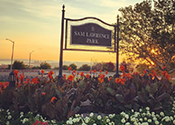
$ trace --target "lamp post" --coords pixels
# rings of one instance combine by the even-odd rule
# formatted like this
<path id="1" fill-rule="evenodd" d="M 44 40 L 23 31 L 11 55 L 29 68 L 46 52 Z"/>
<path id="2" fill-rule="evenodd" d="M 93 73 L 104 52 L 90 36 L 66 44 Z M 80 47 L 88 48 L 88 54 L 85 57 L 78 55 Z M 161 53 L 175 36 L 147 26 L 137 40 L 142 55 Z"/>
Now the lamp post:
<path id="1" fill-rule="evenodd" d="M 9 82 L 9 87 L 15 87 L 15 76 L 13 71 L 11 72 L 10 73 L 8 78 Z"/>
<path id="2" fill-rule="evenodd" d="M 34 51 L 33 49 L 33 51 L 29 53 L 29 70 L 30 68 L 31 56 L 31 55 Z"/>
<path id="3" fill-rule="evenodd" d="M 7 40 L 13 43 L 12 48 L 12 52 L 11 61 L 11 65 L 10 70 L 12 73 L 12 66 L 13 60 L 14 48 L 14 41 L 11 40 L 7 38 L 6 40 Z"/>

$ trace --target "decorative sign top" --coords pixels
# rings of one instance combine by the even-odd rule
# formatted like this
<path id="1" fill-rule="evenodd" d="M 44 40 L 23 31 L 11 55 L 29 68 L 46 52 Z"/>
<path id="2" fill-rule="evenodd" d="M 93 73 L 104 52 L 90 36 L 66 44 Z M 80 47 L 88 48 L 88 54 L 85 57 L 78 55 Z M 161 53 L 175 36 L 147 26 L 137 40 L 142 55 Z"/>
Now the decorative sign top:
<path id="1" fill-rule="evenodd" d="M 87 24 L 79 25 L 72 25 L 71 28 L 71 44 L 76 45 L 86 45 L 99 46 L 112 47 L 112 30 L 109 30 L 104 28 L 97 24 L 93 23 L 85 23 Z"/>

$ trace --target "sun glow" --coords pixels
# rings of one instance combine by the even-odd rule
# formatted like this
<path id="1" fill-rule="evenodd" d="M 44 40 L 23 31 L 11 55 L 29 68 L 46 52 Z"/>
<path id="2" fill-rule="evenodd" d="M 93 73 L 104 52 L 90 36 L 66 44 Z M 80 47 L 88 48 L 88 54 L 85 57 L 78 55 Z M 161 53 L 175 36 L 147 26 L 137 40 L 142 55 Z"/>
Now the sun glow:
<path id="1" fill-rule="evenodd" d="M 157 54 L 156 50 L 154 48 L 153 50 L 152 48 L 151 53 L 156 54 Z"/>
<path id="2" fill-rule="evenodd" d="M 152 60 L 151 63 L 152 65 L 156 65 L 155 64 Z"/>
<path id="3" fill-rule="evenodd" d="M 158 55 L 159 52 L 158 49 L 153 48 L 151 51 L 152 54 L 157 55 Z"/>

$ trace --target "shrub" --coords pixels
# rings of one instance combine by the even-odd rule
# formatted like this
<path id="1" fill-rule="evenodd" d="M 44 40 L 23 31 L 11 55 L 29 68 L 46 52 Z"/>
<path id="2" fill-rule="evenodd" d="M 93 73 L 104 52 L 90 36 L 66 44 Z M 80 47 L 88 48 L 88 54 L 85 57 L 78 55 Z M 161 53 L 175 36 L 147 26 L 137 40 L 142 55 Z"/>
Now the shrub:
<path id="1" fill-rule="evenodd" d="M 40 68 L 43 69 L 51 69 L 51 65 L 50 64 L 46 62 L 42 62 L 40 65 Z"/>
<path id="2" fill-rule="evenodd" d="M 143 74 L 134 73 L 130 74 L 125 72 L 125 67 L 121 65 L 120 70 L 124 73 L 119 78 L 109 77 L 111 78 L 106 77 L 101 71 L 98 75 L 95 70 L 88 73 L 84 74 L 84 72 L 76 72 L 74 69 L 69 76 L 64 75 L 59 79 L 54 78 L 51 76 L 55 73 L 52 71 L 49 72 L 47 77 L 43 76 L 45 70 L 41 70 L 41 78 L 36 77 L 32 79 L 25 79 L 23 75 L 19 75 L 17 71 L 14 71 L 16 78 L 15 88 L 7 86 L 5 88 L 4 84 L 0 84 L 0 107 L 6 110 L 10 109 L 11 111 L 22 112 L 26 113 L 31 112 L 35 115 L 39 114 L 49 120 L 54 119 L 58 121 L 65 121 L 76 114 L 81 114 L 94 112 L 95 113 L 114 114 L 118 114 L 123 111 L 127 112 L 132 110 L 136 111 L 149 107 L 150 112 L 158 113 L 162 111 L 167 111 L 171 112 L 172 105 L 174 93 L 174 87 L 170 81 L 169 83 L 170 75 L 165 71 L 162 72 L 162 78 L 158 79 L 154 71 L 149 74 L 145 69 Z"/>

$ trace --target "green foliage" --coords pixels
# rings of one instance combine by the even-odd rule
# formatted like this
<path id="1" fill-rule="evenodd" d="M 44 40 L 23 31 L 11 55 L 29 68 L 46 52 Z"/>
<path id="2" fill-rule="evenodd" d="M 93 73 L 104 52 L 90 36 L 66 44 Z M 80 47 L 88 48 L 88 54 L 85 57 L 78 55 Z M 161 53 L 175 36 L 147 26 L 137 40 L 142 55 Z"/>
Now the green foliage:
<path id="1" fill-rule="evenodd" d="M 137 69 L 135 70 L 142 74 L 144 72 L 142 71 L 146 69 L 151 72 L 152 71 L 154 70 L 158 76 L 161 76 L 162 75 L 162 71 L 160 69 L 153 66 L 148 65 L 150 64 L 141 63 L 139 64 L 135 67 Z"/>
<path id="2" fill-rule="evenodd" d="M 23 61 L 19 61 L 15 60 L 12 66 L 13 69 L 26 69 L 27 66 L 25 65 Z"/>
<path id="3" fill-rule="evenodd" d="M 86 64 L 84 64 L 77 70 L 84 71 L 89 71 L 90 69 L 90 65 Z"/>
<path id="4" fill-rule="evenodd" d="M 97 71 L 102 70 L 103 64 L 101 63 L 97 63 L 93 65 L 92 67 L 93 71 L 95 68 Z"/>
<path id="5" fill-rule="evenodd" d="M 148 69 L 149 69 L 149 65 L 148 65 L 144 63 L 143 64 L 139 64 L 136 66 L 136 70 L 140 73 L 143 73 L 143 70 Z"/>
<path id="6" fill-rule="evenodd" d="M 108 125 L 106 124 L 112 125 L 116 125 L 114 124 L 121 125 L 132 125 L 136 124 L 149 125 L 159 125 L 157 124 L 164 125 L 172 125 L 175 123 L 174 116 L 174 106 L 172 106 L 170 112 L 165 111 L 163 112 L 157 113 L 152 111 L 151 112 L 149 107 L 143 108 L 144 109 L 139 109 L 139 111 L 132 110 L 128 111 L 123 111 L 119 114 L 106 114 L 90 113 L 89 115 L 85 114 L 86 115 L 80 114 L 82 115 L 76 114 L 75 117 L 71 118 L 68 120 L 66 122 L 67 125 L 81 125 L 85 123 L 87 125 L 97 124 L 100 125 Z M 173 104 L 175 104 L 174 101 Z"/>
<path id="7" fill-rule="evenodd" d="M 154 3 L 153 4 L 151 0 L 147 0 L 140 3 L 135 4 L 135 6 L 129 6 L 124 8 L 120 8 L 119 11 L 121 12 L 120 25 L 120 49 L 123 51 L 121 52 L 126 54 L 131 58 L 139 59 L 139 61 L 146 61 L 151 64 L 150 65 L 154 63 L 154 65 L 158 68 L 162 70 L 162 66 L 166 66 L 168 71 L 172 70 L 173 66 L 172 68 L 170 64 L 172 61 L 174 62 L 173 58 L 175 53 L 174 45 L 175 37 L 175 31 L 174 33 L 175 28 L 174 24 L 175 20 L 174 1 L 170 0 L 163 0 L 153 1 Z"/>
<path id="8" fill-rule="evenodd" d="M 47 119 L 42 117 L 42 116 L 38 114 L 36 115 L 31 112 L 27 112 L 27 113 L 15 111 L 7 109 L 8 110 L 0 109 L 0 124 L 3 125 L 35 125 L 33 124 L 38 125 L 40 124 L 45 125 L 51 125 L 53 124 L 62 125 L 63 122 L 62 121 L 58 122 L 55 120 L 47 120 Z"/>
<path id="9" fill-rule="evenodd" d="M 76 65 L 73 63 L 68 66 L 71 67 L 72 70 L 76 70 L 77 69 L 77 65 Z"/>
<path id="10" fill-rule="evenodd" d="M 41 67 L 39 66 L 33 66 L 32 69 L 41 69 Z"/>
<path id="11" fill-rule="evenodd" d="M 29 112 L 25 114 L 22 112 L 21 113 L 17 111 L 16 112 L 8 109 L 9 110 L 0 109 L 0 117 L 1 115 L 0 120 L 0 124 L 3 125 L 8 124 L 12 125 L 19 124 L 27 125 L 31 125 L 35 122 L 35 118 L 32 113 L 33 112 Z"/>
<path id="12" fill-rule="evenodd" d="M 110 71 L 114 71 L 115 66 L 114 63 L 110 62 L 105 63 L 103 65 L 103 69 L 102 70 L 108 71 L 112 72 Z"/>
<path id="13" fill-rule="evenodd" d="M 53 68 L 58 70 L 59 68 L 60 67 L 55 67 Z"/>
<path id="14" fill-rule="evenodd" d="M 36 79 L 40 82 L 36 84 L 33 83 L 23 84 L 21 86 L 19 82 L 15 89 L 8 87 L 0 93 L 0 107 L 6 110 L 9 109 L 13 111 L 26 113 L 30 111 L 35 115 L 40 114 L 48 119 L 55 119 L 58 121 L 64 121 L 75 115 L 77 113 L 81 114 L 93 112 L 96 113 L 113 114 L 113 113 L 117 114 L 123 111 L 129 111 L 133 108 L 136 112 L 141 108 L 145 108 L 148 106 L 150 107 L 150 111 L 161 112 L 159 111 L 169 110 L 169 108 L 172 104 L 172 98 L 174 94 L 175 87 L 167 80 L 164 75 L 160 81 L 155 75 L 154 77 L 150 75 L 146 74 L 143 77 L 138 74 L 134 74 L 130 79 L 126 74 L 121 78 L 126 80 L 124 84 L 120 84 L 123 82 L 115 82 L 115 77 L 110 80 L 106 77 L 104 77 L 103 81 L 99 80 L 104 75 L 89 77 L 89 78 L 81 76 L 81 77 L 74 78 L 74 81 L 67 80 L 63 77 L 56 81 L 52 79 L 48 81 L 47 79 L 43 77 L 39 79 Z M 51 99 L 55 96 L 55 100 Z"/>
<path id="15" fill-rule="evenodd" d="M 135 109 L 136 111 L 140 108 L 144 108 L 148 105 L 150 107 L 152 111 L 160 111 L 164 108 L 163 107 L 167 105 L 167 102 L 171 102 L 171 100 L 170 93 L 175 90 L 171 90 L 171 83 L 164 79 L 160 80 L 160 81 L 156 78 L 152 82 L 152 79 L 148 77 L 144 78 L 140 77 L 135 77 L 135 76 L 131 79 L 126 81 L 124 86 L 120 84 L 117 84 L 113 81 L 110 82 L 110 84 L 103 84 L 100 91 L 96 88 L 97 89 L 93 89 L 96 87 L 92 87 L 89 96 L 91 101 L 92 101 L 96 108 L 93 110 L 97 112 L 112 113 L 118 113 L 124 110 L 127 111 L 125 110 Z M 93 82 L 92 85 L 93 86 Z"/>
<path id="16" fill-rule="evenodd" d="M 123 65 L 125 68 L 125 72 L 133 72 L 134 68 L 134 64 L 130 62 L 126 62 L 125 60 L 121 62 L 120 65 Z M 142 71 L 145 69 L 141 70 Z"/>
<path id="17" fill-rule="evenodd" d="M 115 66 L 114 63 L 110 62 L 104 62 L 100 63 L 97 63 L 92 66 L 93 71 L 95 68 L 98 72 L 98 70 L 106 71 L 110 71 L 110 72 L 114 71 Z"/>
<path id="18" fill-rule="evenodd" d="M 43 69 L 51 69 L 51 65 L 50 64 L 46 62 L 42 62 L 40 65 L 40 68 Z"/>
<path id="19" fill-rule="evenodd" d="M 62 68 L 64 70 L 68 70 L 69 66 L 65 65 L 63 65 Z"/>

